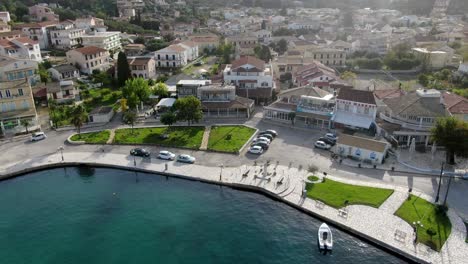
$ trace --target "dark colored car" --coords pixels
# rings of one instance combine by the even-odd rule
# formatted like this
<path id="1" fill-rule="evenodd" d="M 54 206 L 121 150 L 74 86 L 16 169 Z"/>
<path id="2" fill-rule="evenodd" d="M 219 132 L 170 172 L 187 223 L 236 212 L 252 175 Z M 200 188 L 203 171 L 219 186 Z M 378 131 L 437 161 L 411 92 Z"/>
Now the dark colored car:
<path id="1" fill-rule="evenodd" d="M 150 152 L 145 149 L 139 148 L 135 148 L 130 151 L 130 153 L 131 155 L 136 156 L 144 157 L 148 157 L 150 156 Z"/>
<path id="2" fill-rule="evenodd" d="M 263 148 L 264 150 L 268 150 L 269 146 L 268 144 L 261 142 L 259 142 L 252 145 L 253 146 L 259 146 Z"/>
<path id="3" fill-rule="evenodd" d="M 317 140 L 320 141 L 322 141 L 329 145 L 334 146 L 336 143 L 337 142 L 333 140 L 325 137 L 321 137 Z"/>

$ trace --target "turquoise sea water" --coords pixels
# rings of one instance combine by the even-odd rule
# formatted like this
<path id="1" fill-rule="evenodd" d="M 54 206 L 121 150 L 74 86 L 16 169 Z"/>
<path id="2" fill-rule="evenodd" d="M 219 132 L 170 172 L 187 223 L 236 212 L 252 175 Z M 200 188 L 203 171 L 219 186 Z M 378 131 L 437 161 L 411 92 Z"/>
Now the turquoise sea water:
<path id="1" fill-rule="evenodd" d="M 106 263 L 361 263 L 403 263 L 402 260 L 334 228 L 334 254 L 325 256 L 318 253 L 316 243 L 316 231 L 321 222 L 290 207 L 261 195 L 213 185 L 149 174 L 109 169 L 62 168 L 42 171 L 0 182 L 0 264 L 43 263 L 79 264 Z"/>

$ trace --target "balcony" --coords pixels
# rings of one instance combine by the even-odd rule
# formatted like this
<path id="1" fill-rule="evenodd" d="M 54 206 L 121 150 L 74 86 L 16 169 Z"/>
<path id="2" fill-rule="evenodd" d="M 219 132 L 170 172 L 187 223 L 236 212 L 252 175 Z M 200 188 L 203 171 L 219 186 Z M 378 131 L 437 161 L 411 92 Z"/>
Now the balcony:
<path id="1" fill-rule="evenodd" d="M 417 131 L 428 131 L 434 126 L 423 123 L 422 124 L 410 123 L 407 121 L 405 121 L 393 118 L 388 116 L 383 113 L 380 113 L 379 116 L 382 120 L 386 121 L 393 124 L 397 124 L 402 126 L 402 128 L 404 128 Z"/>

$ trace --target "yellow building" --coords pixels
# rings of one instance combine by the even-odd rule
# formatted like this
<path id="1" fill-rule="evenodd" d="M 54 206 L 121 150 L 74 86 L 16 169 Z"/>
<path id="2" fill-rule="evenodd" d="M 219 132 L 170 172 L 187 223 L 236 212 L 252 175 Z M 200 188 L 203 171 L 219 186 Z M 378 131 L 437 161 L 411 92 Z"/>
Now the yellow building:
<path id="1" fill-rule="evenodd" d="M 26 79 L 22 80 L 4 82 L 0 82 L 0 126 L 3 133 L 18 133 L 23 131 L 26 129 L 21 124 L 21 120 L 29 120 L 29 127 L 30 130 L 37 128 L 38 124 L 37 119 L 37 115 L 34 103 L 32 91 L 31 87 L 28 81 Z"/>

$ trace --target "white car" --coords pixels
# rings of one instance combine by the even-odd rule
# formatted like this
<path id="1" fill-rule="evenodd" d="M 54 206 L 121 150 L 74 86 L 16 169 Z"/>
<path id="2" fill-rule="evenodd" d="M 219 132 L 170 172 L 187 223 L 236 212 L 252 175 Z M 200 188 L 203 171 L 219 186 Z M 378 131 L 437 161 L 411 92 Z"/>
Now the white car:
<path id="1" fill-rule="evenodd" d="M 269 130 L 264 131 L 267 132 L 273 135 L 274 135 L 275 138 L 278 134 L 277 131 L 269 129 Z"/>
<path id="2" fill-rule="evenodd" d="M 248 151 L 249 153 L 256 154 L 262 154 L 263 152 L 263 148 L 259 146 L 252 146 Z"/>
<path id="3" fill-rule="evenodd" d="M 176 155 L 174 153 L 164 150 L 162 151 L 160 151 L 157 157 L 160 159 L 169 160 L 174 160 Z"/>
<path id="4" fill-rule="evenodd" d="M 322 149 L 327 150 L 331 148 L 331 146 L 322 141 L 316 141 L 314 145 L 317 149 L 318 148 Z"/>
<path id="5" fill-rule="evenodd" d="M 255 143 L 260 142 L 265 142 L 269 144 L 271 143 L 270 139 L 269 139 L 265 137 L 260 136 L 256 138 L 252 141 Z"/>
<path id="6" fill-rule="evenodd" d="M 33 141 L 31 142 L 42 140 L 47 138 L 47 137 L 44 132 L 36 132 L 32 134 L 30 141 Z"/>
<path id="7" fill-rule="evenodd" d="M 191 164 L 195 163 L 196 158 L 187 154 L 182 154 L 178 156 L 177 159 L 178 162 L 189 163 L 193 163 Z"/>
<path id="8" fill-rule="evenodd" d="M 335 135 L 331 133 L 327 133 L 325 136 L 326 138 L 334 141 L 337 141 L 337 139 L 336 135 Z"/>

